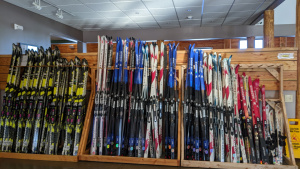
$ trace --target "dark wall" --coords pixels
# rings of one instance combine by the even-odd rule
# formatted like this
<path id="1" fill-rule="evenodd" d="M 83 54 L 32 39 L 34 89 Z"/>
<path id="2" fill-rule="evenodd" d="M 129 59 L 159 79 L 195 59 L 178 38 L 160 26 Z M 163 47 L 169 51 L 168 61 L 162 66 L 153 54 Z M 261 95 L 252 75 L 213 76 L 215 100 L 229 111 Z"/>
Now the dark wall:
<path id="1" fill-rule="evenodd" d="M 45 48 L 51 47 L 50 35 L 60 36 L 80 41 L 84 40 L 83 39 L 83 35 L 82 31 L 76 29 L 60 23 L 29 11 L 6 2 L 0 0 L 0 54 L 11 54 L 11 47 L 12 43 L 26 43 L 26 44 L 42 46 Z M 13 25 L 15 23 L 23 26 L 24 30 L 23 31 L 19 30 L 14 30 Z"/>

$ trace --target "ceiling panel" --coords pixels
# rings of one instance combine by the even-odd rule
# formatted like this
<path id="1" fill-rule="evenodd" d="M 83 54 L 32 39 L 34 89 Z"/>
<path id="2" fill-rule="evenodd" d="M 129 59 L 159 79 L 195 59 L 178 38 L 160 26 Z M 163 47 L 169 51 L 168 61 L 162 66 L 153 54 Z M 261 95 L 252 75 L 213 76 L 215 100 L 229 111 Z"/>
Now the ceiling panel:
<path id="1" fill-rule="evenodd" d="M 180 27 L 180 26 L 178 21 L 169 21 L 165 22 L 159 22 L 157 23 L 161 26 L 159 27 L 166 28 L 171 28 Z"/>
<path id="2" fill-rule="evenodd" d="M 34 8 L 34 7 L 32 3 L 33 3 L 33 0 L 5 0 L 5 1 L 13 4 L 20 7 L 25 8 L 30 8 L 30 7 Z M 41 2 L 41 6 L 43 7 L 48 6 L 50 5 L 44 2 Z"/>
<path id="3" fill-rule="evenodd" d="M 152 16 L 154 17 L 156 21 L 164 21 L 173 20 L 177 20 L 177 18 L 176 14 L 174 15 L 156 15 Z"/>
<path id="4" fill-rule="evenodd" d="M 227 13 L 232 5 L 211 5 L 213 6 L 208 5 L 204 5 L 204 11 L 202 12 L 207 13 L 221 12 L 225 12 Z"/>
<path id="5" fill-rule="evenodd" d="M 121 10 L 133 10 L 142 9 L 146 10 L 147 9 L 143 3 L 144 2 L 139 1 L 133 2 L 129 1 L 125 1 L 123 2 L 114 2 L 115 5 Z"/>
<path id="6" fill-rule="evenodd" d="M 179 7 L 197 7 L 202 6 L 202 0 L 173 0 L 174 4 L 176 8 Z"/>
<path id="7" fill-rule="evenodd" d="M 172 0 L 143 0 L 143 2 L 147 8 L 172 8 L 174 7 L 173 2 Z"/>
<path id="8" fill-rule="evenodd" d="M 233 0 L 205 0 L 204 5 L 206 6 L 207 4 L 207 6 L 222 5 L 233 5 L 231 4 L 235 1 Z"/>
<path id="9" fill-rule="evenodd" d="M 176 12 L 174 8 L 154 8 L 156 9 L 152 8 L 148 10 L 150 11 L 152 15 L 166 15 L 170 16 L 175 15 L 176 17 Z"/>
<path id="10" fill-rule="evenodd" d="M 42 15 L 48 14 L 48 15 L 50 14 L 55 16 L 56 13 L 58 9 L 52 6 L 46 6 L 48 7 L 43 7 L 42 10 L 37 10 L 37 9 L 32 7 L 30 8 L 26 8 L 26 9 L 39 14 L 44 14 Z"/>
<path id="11" fill-rule="evenodd" d="M 87 4 L 85 5 L 95 11 L 107 11 L 111 12 L 119 10 L 113 3 L 95 3 L 97 4 L 93 3 L 95 4 Z"/>
<path id="12" fill-rule="evenodd" d="M 246 4 L 234 4 L 231 9 L 231 11 L 244 11 L 253 10 L 257 10 L 258 8 L 261 4 L 262 3 L 250 3 Z"/>
<path id="13" fill-rule="evenodd" d="M 237 17 L 235 16 L 244 17 L 249 17 L 256 11 L 240 11 L 238 12 L 229 12 L 227 16 L 228 17 Z"/>
<path id="14" fill-rule="evenodd" d="M 43 1 L 48 2 L 52 4 L 59 5 L 71 5 L 78 4 L 76 5 L 81 4 L 82 4 L 80 1 L 76 0 L 40 0 Z"/>
<path id="15" fill-rule="evenodd" d="M 74 13 L 71 14 L 74 14 L 77 18 L 82 19 L 91 19 L 100 18 L 104 18 L 103 16 L 96 12 L 81 12 L 77 13 L 78 12 Z"/>
<path id="16" fill-rule="evenodd" d="M 179 20 L 186 19 L 188 15 L 189 16 L 192 16 L 194 20 L 195 19 L 201 19 L 201 14 L 202 8 L 200 7 L 189 7 L 185 8 L 176 8 L 176 11 L 178 15 L 179 19 Z"/>
<path id="17" fill-rule="evenodd" d="M 112 18 L 107 18 L 108 20 L 115 24 L 122 23 L 120 22 L 125 23 L 133 23 L 133 21 L 128 17 L 116 17 Z"/>
<path id="18" fill-rule="evenodd" d="M 64 10 L 66 10 L 70 12 L 93 12 L 92 10 L 84 5 L 70 5 L 66 6 L 60 6 L 58 7 Z"/>
<path id="19" fill-rule="evenodd" d="M 199 26 L 200 27 L 201 22 L 200 18 L 199 20 L 180 20 L 180 23 L 181 27 L 192 26 Z"/>
<path id="20" fill-rule="evenodd" d="M 133 20 L 135 22 L 146 22 L 144 21 L 151 22 L 156 22 L 156 20 L 152 17 L 154 16 L 138 16 L 134 17 L 130 17 L 132 21 Z"/>
<path id="21" fill-rule="evenodd" d="M 260 0 L 235 0 L 234 4 L 235 2 L 235 4 L 246 3 L 261 3 L 264 1 Z"/>
<path id="22" fill-rule="evenodd" d="M 224 23 L 233 22 L 244 22 L 248 19 L 245 17 L 227 17 L 224 22 Z"/>
<path id="23" fill-rule="evenodd" d="M 94 3 L 92 4 L 99 3 L 103 3 L 112 2 L 109 0 L 77 0 L 85 4 Z"/>
<path id="24" fill-rule="evenodd" d="M 213 13 L 205 13 L 203 14 L 203 18 L 225 18 L 227 14 L 226 12 L 215 12 Z"/>
<path id="25" fill-rule="evenodd" d="M 221 23 L 205 23 L 207 24 L 203 24 L 200 26 L 204 27 L 208 27 L 221 26 Z"/>
<path id="26" fill-rule="evenodd" d="M 122 11 L 128 16 L 131 17 L 146 16 L 151 16 L 151 13 L 146 9 L 144 10 L 128 10 L 124 11 L 126 10 Z"/>
<path id="27" fill-rule="evenodd" d="M 128 17 L 123 13 L 125 12 L 120 11 L 116 11 L 110 12 L 106 11 L 108 12 L 96 12 L 105 17 Z"/>
<path id="28" fill-rule="evenodd" d="M 215 24 L 220 23 L 221 25 L 224 20 L 224 18 L 203 18 L 202 20 L 202 24 Z"/>

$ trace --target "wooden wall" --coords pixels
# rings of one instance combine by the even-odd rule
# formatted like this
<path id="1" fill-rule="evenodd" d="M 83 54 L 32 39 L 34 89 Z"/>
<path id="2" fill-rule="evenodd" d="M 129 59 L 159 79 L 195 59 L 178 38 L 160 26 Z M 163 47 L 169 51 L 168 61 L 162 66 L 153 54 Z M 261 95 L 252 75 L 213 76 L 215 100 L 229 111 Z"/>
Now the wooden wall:
<path id="1" fill-rule="evenodd" d="M 61 53 L 77 53 L 77 45 L 76 43 L 74 44 L 52 44 L 51 47 L 53 50 L 55 47 L 56 45 L 59 49 Z M 71 45 L 75 47 L 74 48 L 70 48 L 69 46 Z"/>

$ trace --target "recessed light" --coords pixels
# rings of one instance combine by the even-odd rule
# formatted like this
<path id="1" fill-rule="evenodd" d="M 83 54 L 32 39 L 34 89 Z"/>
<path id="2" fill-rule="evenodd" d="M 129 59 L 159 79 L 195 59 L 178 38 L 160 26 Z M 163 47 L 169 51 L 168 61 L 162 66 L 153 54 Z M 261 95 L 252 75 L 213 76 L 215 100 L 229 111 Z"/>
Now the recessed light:
<path id="1" fill-rule="evenodd" d="M 192 16 L 187 16 L 186 19 L 192 19 L 194 17 Z"/>
<path id="2" fill-rule="evenodd" d="M 189 12 L 192 10 L 190 9 L 186 10 Z"/>

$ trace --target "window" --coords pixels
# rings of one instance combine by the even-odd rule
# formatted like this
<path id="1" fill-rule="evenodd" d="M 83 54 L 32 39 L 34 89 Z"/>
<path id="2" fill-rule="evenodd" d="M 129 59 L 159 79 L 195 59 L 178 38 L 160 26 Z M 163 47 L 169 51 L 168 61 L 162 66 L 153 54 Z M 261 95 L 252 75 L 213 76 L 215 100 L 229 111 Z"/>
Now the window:
<path id="1" fill-rule="evenodd" d="M 263 40 L 255 40 L 255 48 L 263 48 Z"/>
<path id="2" fill-rule="evenodd" d="M 37 51 L 38 48 L 35 46 L 28 45 L 28 50 L 32 50 Z"/>
<path id="3" fill-rule="evenodd" d="M 240 48 L 241 49 L 247 49 L 247 40 L 240 40 L 240 46 L 239 44 Z"/>

